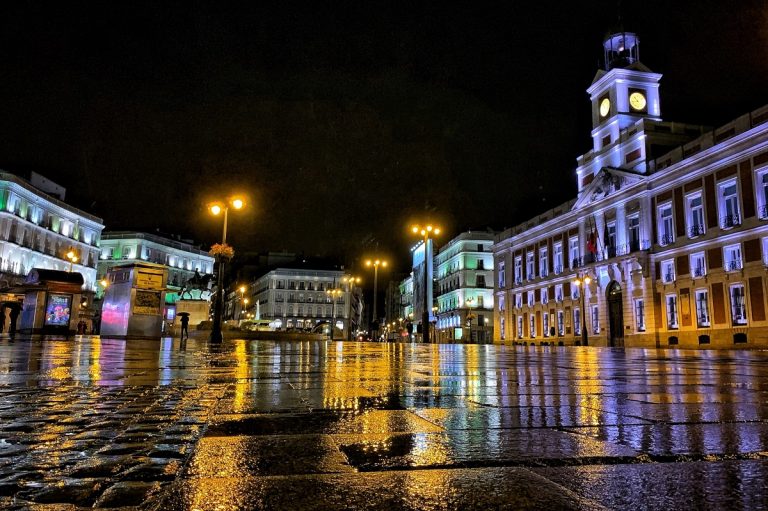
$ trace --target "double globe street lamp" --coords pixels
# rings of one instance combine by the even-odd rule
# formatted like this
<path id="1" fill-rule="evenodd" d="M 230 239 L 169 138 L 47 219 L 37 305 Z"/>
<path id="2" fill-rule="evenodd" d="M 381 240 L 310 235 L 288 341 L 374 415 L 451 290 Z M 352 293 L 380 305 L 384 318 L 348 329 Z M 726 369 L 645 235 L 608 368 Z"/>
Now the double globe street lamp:
<path id="1" fill-rule="evenodd" d="M 374 260 L 366 260 L 366 267 L 374 267 L 374 284 L 373 305 L 373 309 L 372 320 L 374 328 L 371 329 L 376 331 L 378 335 L 378 317 L 377 296 L 378 292 L 377 287 L 377 281 L 379 265 L 384 268 L 389 264 L 384 260 L 376 259 Z"/>
<path id="2" fill-rule="evenodd" d="M 428 272 L 429 267 L 428 262 L 428 243 L 430 236 L 440 235 L 440 228 L 429 224 L 423 227 L 415 224 L 412 228 L 412 233 L 422 235 L 424 246 L 424 267 L 423 290 L 423 301 L 422 322 L 423 342 L 429 342 L 429 318 L 430 312 L 428 290 L 428 281 L 429 277 Z"/>
<path id="3" fill-rule="evenodd" d="M 230 206 L 236 210 L 241 210 L 245 205 L 244 199 L 237 197 L 233 197 L 225 202 L 213 202 L 208 205 L 209 212 L 215 216 L 220 215 L 223 211 L 223 229 L 220 253 L 214 254 L 218 262 L 217 289 L 214 306 L 214 313 L 212 329 L 210 337 L 210 341 L 216 343 L 221 343 L 223 339 L 221 328 L 224 295 L 223 284 L 223 277 L 225 264 L 225 260 L 232 257 L 233 253 L 231 250 L 227 251 L 226 237 L 227 233 L 228 211 Z"/>

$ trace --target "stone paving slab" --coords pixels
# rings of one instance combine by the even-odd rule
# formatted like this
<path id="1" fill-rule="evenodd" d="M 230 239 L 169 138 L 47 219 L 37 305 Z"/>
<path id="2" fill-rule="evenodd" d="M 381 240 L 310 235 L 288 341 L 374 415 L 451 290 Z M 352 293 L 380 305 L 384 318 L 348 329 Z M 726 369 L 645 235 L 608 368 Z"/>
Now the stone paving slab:
<path id="1" fill-rule="evenodd" d="M 650 422 L 640 418 L 612 413 L 581 406 L 562 405 L 554 407 L 539 407 L 489 408 L 485 407 L 477 408 L 463 408 L 449 409 L 427 408 L 413 410 L 415 414 L 448 430 L 475 430 L 525 428 L 548 428 L 572 426 L 585 426 L 639 424 L 649 424 Z"/>
<path id="2" fill-rule="evenodd" d="M 601 465 L 532 469 L 537 473 L 585 498 L 611 509 L 655 510 L 676 509 L 768 510 L 768 461 L 735 461 L 615 465 Z"/>
<path id="3" fill-rule="evenodd" d="M 170 510 L 287 510 L 310 509 L 318 511 L 329 510 L 463 510 L 468 511 L 498 509 L 521 510 L 590 510 L 605 509 L 596 503 L 578 496 L 565 488 L 527 470 L 518 468 L 485 468 L 475 469 L 400 471 L 369 473 L 266 477 L 208 478 L 186 479 L 176 482 L 170 493 L 155 509 Z"/>
<path id="4" fill-rule="evenodd" d="M 393 469 L 476 466 L 535 465 L 634 462 L 640 454 L 633 449 L 613 443 L 595 440 L 586 436 L 549 429 L 534 430 L 516 429 L 512 430 L 490 430 L 486 431 L 468 430 L 448 431 L 443 433 L 339 435 L 333 437 L 351 465 L 362 471 L 389 470 Z"/>
<path id="5" fill-rule="evenodd" d="M 608 426 L 576 428 L 564 428 L 568 431 L 593 438 L 599 441 L 617 444 L 654 456 L 705 455 L 768 455 L 768 423 L 752 423 L 691 424 L 673 425 L 662 424 L 644 425 Z"/>
<path id="6" fill-rule="evenodd" d="M 219 477 L 223 478 L 247 476 L 261 476 L 354 472 L 332 438 L 327 435 L 273 435 L 269 436 L 242 436 L 208 437 L 201 439 L 185 473 L 186 477 Z"/>

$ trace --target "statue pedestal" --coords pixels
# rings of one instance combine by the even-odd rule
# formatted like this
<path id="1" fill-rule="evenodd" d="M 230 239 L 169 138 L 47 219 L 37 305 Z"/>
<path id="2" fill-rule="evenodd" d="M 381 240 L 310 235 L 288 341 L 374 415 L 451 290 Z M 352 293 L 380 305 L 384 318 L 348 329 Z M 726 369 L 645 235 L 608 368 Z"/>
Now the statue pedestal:
<path id="1" fill-rule="evenodd" d="M 194 328 L 202 322 L 210 319 L 210 302 L 207 300 L 178 300 L 176 303 L 176 317 L 180 312 L 185 312 L 189 314 L 189 327 Z M 174 325 L 180 324 L 177 318 L 174 321 Z"/>

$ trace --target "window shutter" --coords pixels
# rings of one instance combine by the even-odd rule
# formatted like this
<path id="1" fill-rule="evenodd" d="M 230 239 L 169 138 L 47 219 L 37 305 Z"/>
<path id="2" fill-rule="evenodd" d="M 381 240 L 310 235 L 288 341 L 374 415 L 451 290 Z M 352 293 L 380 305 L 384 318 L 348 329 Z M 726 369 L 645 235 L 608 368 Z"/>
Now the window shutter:
<path id="1" fill-rule="evenodd" d="M 705 178 L 705 200 L 707 223 L 708 228 L 714 228 L 718 227 L 717 209 L 716 207 L 717 201 L 715 193 L 714 176 L 708 174 Z"/>
<path id="2" fill-rule="evenodd" d="M 726 318 L 724 294 L 723 283 L 714 283 L 712 286 L 713 317 L 713 319 L 715 324 L 726 324 Z"/>
<path id="3" fill-rule="evenodd" d="M 739 165 L 741 181 L 741 190 L 742 194 L 741 198 L 743 209 L 744 218 L 750 218 L 755 216 L 755 197 L 754 197 L 751 167 L 750 161 L 748 160 Z"/>
<path id="4" fill-rule="evenodd" d="M 749 279 L 749 290 L 751 306 L 752 318 L 755 321 L 765 321 L 766 317 L 765 310 L 764 293 L 763 288 L 762 277 L 758 276 Z"/>

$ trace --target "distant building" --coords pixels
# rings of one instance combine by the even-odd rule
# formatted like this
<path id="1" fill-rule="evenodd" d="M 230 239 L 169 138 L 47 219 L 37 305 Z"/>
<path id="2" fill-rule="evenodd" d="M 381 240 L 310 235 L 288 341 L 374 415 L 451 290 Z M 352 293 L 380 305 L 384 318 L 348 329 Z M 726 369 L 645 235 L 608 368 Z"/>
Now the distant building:
<path id="1" fill-rule="evenodd" d="M 760 108 L 714 130 L 708 127 L 662 121 L 658 75 L 639 62 L 639 39 L 632 33 L 610 35 L 604 42 L 605 69 L 599 70 L 588 90 L 592 111 L 592 150 L 577 158 L 578 198 L 501 233 L 493 247 L 496 264 L 496 339 L 533 343 L 580 344 L 585 334 L 591 346 L 683 347 L 768 345 L 768 313 L 766 278 L 768 263 L 768 107 Z"/>
<path id="2" fill-rule="evenodd" d="M 96 271 L 101 233 L 104 227 L 101 219 L 69 205 L 33 185 L 28 181 L 16 175 L 0 171 L 0 288 L 9 288 L 21 283 L 31 269 L 38 268 L 79 272 L 84 276 L 83 291 L 93 293 L 96 289 Z M 49 189 L 64 189 L 46 179 Z M 70 251 L 76 259 L 71 260 L 66 257 Z"/>
<path id="3" fill-rule="evenodd" d="M 248 285 L 245 297 L 250 299 L 246 313 L 254 314 L 254 318 L 272 320 L 272 327 L 279 330 L 295 329 L 306 330 L 327 331 L 327 325 L 334 324 L 337 337 L 342 335 L 347 339 L 360 328 L 362 316 L 363 302 L 361 289 L 347 281 L 348 274 L 341 270 L 317 270 L 306 268 L 275 268 Z M 340 293 L 333 300 L 329 290 L 336 290 Z"/>
<path id="4" fill-rule="evenodd" d="M 485 231 L 466 231 L 443 245 L 427 267 L 429 272 L 427 279 L 430 295 L 427 301 L 432 307 L 430 316 L 436 330 L 437 342 L 489 342 L 493 339 L 494 309 L 493 279 L 494 275 L 492 247 L 496 233 Z M 414 325 L 413 332 L 418 333 L 423 297 L 414 298 L 414 287 L 423 288 L 423 274 L 415 278 L 414 273 L 399 283 L 400 313 Z M 423 242 L 414 248 L 414 267 L 423 266 Z"/>
<path id="5" fill-rule="evenodd" d="M 163 265 L 168 268 L 168 275 L 166 299 L 166 305 L 171 306 L 178 301 L 180 292 L 185 283 L 197 273 L 201 276 L 213 274 L 214 258 L 205 251 L 185 240 L 169 238 L 155 234 L 131 231 L 113 231 L 103 233 L 101 240 L 101 252 L 98 264 L 98 280 L 104 277 L 110 267 L 137 262 L 149 262 Z M 186 298 L 210 300 L 210 293 L 194 291 Z M 174 311 L 171 307 L 171 315 L 170 320 Z M 208 278 L 214 286 L 213 279 Z"/>
<path id="6" fill-rule="evenodd" d="M 439 342 L 488 342 L 493 339 L 494 309 L 493 279 L 494 275 L 492 245 L 496 233 L 484 231 L 469 231 L 459 235 L 443 246 L 435 257 L 437 308 L 437 334 Z"/>

